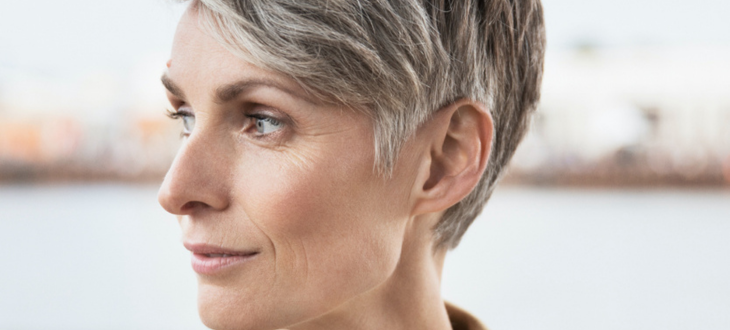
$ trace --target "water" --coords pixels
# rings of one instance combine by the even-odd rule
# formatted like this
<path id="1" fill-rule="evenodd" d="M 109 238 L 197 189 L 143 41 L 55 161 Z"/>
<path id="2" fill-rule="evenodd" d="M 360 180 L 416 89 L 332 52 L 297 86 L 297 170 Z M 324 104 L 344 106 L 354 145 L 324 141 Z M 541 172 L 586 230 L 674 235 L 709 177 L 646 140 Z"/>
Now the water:
<path id="1" fill-rule="evenodd" d="M 730 329 L 730 239 L 730 191 L 632 191 L 560 190 L 502 187 L 464 238 L 462 245 L 447 258 L 442 290 L 445 298 L 476 314 L 492 329 Z M 197 318 L 195 303 L 195 280 L 186 251 L 181 247 L 176 221 L 157 206 L 155 186 L 95 185 L 65 185 L 57 186 L 0 186 L 0 266 L 0 329 L 206 329 Z"/>
<path id="2" fill-rule="evenodd" d="M 502 189 L 497 192 L 492 203 L 466 236 L 462 244 L 447 260 L 444 278 L 444 295 L 473 311 L 493 329 L 730 329 L 730 200 L 730 192 L 714 191 L 613 191 Z"/>
<path id="3" fill-rule="evenodd" d="M 0 263 L 4 269 L 0 274 L 0 329 L 204 329 L 197 316 L 195 278 L 189 267 L 189 256 L 180 244 L 178 224 L 156 204 L 156 188 L 150 186 L 75 185 L 47 187 L 15 186 L 0 188 L 0 247 L 4 253 L 0 257 Z"/>

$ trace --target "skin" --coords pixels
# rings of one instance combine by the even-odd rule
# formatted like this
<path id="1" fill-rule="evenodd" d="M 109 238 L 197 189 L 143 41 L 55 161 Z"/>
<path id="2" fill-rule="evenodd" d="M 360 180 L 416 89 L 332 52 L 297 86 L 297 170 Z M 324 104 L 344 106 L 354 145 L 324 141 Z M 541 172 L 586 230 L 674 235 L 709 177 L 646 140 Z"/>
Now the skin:
<path id="1" fill-rule="evenodd" d="M 208 327 L 220 329 L 451 329 L 440 293 L 440 277 L 445 251 L 434 249 L 432 229 L 445 210 L 466 196 L 474 187 L 486 167 L 492 133 L 491 117 L 483 105 L 463 99 L 442 109 L 410 139 L 401 154 L 389 180 L 374 173 L 374 149 L 372 124 L 366 116 L 347 107 L 327 104 L 312 98 L 295 82 L 283 75 L 257 68 L 224 49 L 198 27 L 196 10 L 190 8 L 179 24 L 168 69 L 164 77 L 172 107 L 190 122 L 195 118 L 195 127 L 187 134 L 159 192 L 159 203 L 169 212 L 178 216 L 183 242 L 209 244 L 230 249 L 259 252 L 253 258 L 212 275 L 198 275 L 200 317 Z M 265 118 L 274 118 L 279 124 L 273 125 Z M 219 99 L 227 90 L 229 99 Z M 264 134 L 256 127 L 263 122 Z"/>

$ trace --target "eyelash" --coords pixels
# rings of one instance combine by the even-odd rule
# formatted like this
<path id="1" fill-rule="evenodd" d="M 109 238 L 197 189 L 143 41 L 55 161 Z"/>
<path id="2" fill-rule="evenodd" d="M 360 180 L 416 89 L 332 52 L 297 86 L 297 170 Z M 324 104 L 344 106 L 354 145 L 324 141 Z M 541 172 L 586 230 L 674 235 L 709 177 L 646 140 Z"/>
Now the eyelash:
<path id="1" fill-rule="evenodd" d="M 186 117 L 190 117 L 195 118 L 194 114 L 188 111 L 173 110 L 167 109 L 166 110 L 166 115 L 170 118 L 174 120 L 180 120 L 185 118 Z M 184 138 L 190 135 L 192 133 L 187 131 L 184 127 L 182 131 L 180 134 L 180 138 Z"/>
<path id="2" fill-rule="evenodd" d="M 193 115 L 189 113 L 184 111 L 166 109 L 166 116 L 174 120 L 176 120 L 180 119 L 184 116 L 191 115 Z"/>

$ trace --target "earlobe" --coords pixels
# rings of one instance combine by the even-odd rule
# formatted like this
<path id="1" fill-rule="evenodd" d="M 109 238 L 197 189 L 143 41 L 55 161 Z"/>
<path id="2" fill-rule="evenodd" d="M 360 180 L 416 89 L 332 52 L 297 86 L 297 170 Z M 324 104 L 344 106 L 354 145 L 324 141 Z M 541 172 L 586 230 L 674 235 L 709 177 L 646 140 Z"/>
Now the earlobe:
<path id="1" fill-rule="evenodd" d="M 418 192 L 419 199 L 416 204 L 415 214 L 419 214 L 443 211 L 454 205 L 464 198 L 472 191 L 479 181 L 487 166 L 491 145 L 493 126 L 491 115 L 486 107 L 480 103 L 469 100 L 461 100 L 439 110 L 432 119 L 419 129 L 419 135 L 428 141 L 429 152 L 425 157 L 423 167 L 424 175 L 419 175 Z"/>

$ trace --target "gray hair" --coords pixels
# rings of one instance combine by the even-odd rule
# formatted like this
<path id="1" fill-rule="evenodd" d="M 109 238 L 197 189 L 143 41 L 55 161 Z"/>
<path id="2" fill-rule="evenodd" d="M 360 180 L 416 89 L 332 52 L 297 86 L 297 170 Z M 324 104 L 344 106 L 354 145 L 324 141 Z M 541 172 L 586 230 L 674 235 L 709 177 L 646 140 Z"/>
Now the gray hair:
<path id="1" fill-rule="evenodd" d="M 437 248 L 455 248 L 470 225 L 484 207 L 527 128 L 530 114 L 535 110 L 540 94 L 545 44 L 543 14 L 541 0 L 216 0 L 193 0 L 202 21 L 212 35 L 229 50 L 256 66 L 284 74 L 299 82 L 306 90 L 324 101 L 347 105 L 365 113 L 374 121 L 376 170 L 383 175 L 389 175 L 405 142 L 434 112 L 462 98 L 481 102 L 489 108 L 494 121 L 494 133 L 489 164 L 476 188 L 465 198 L 447 210 L 434 229 Z"/>

